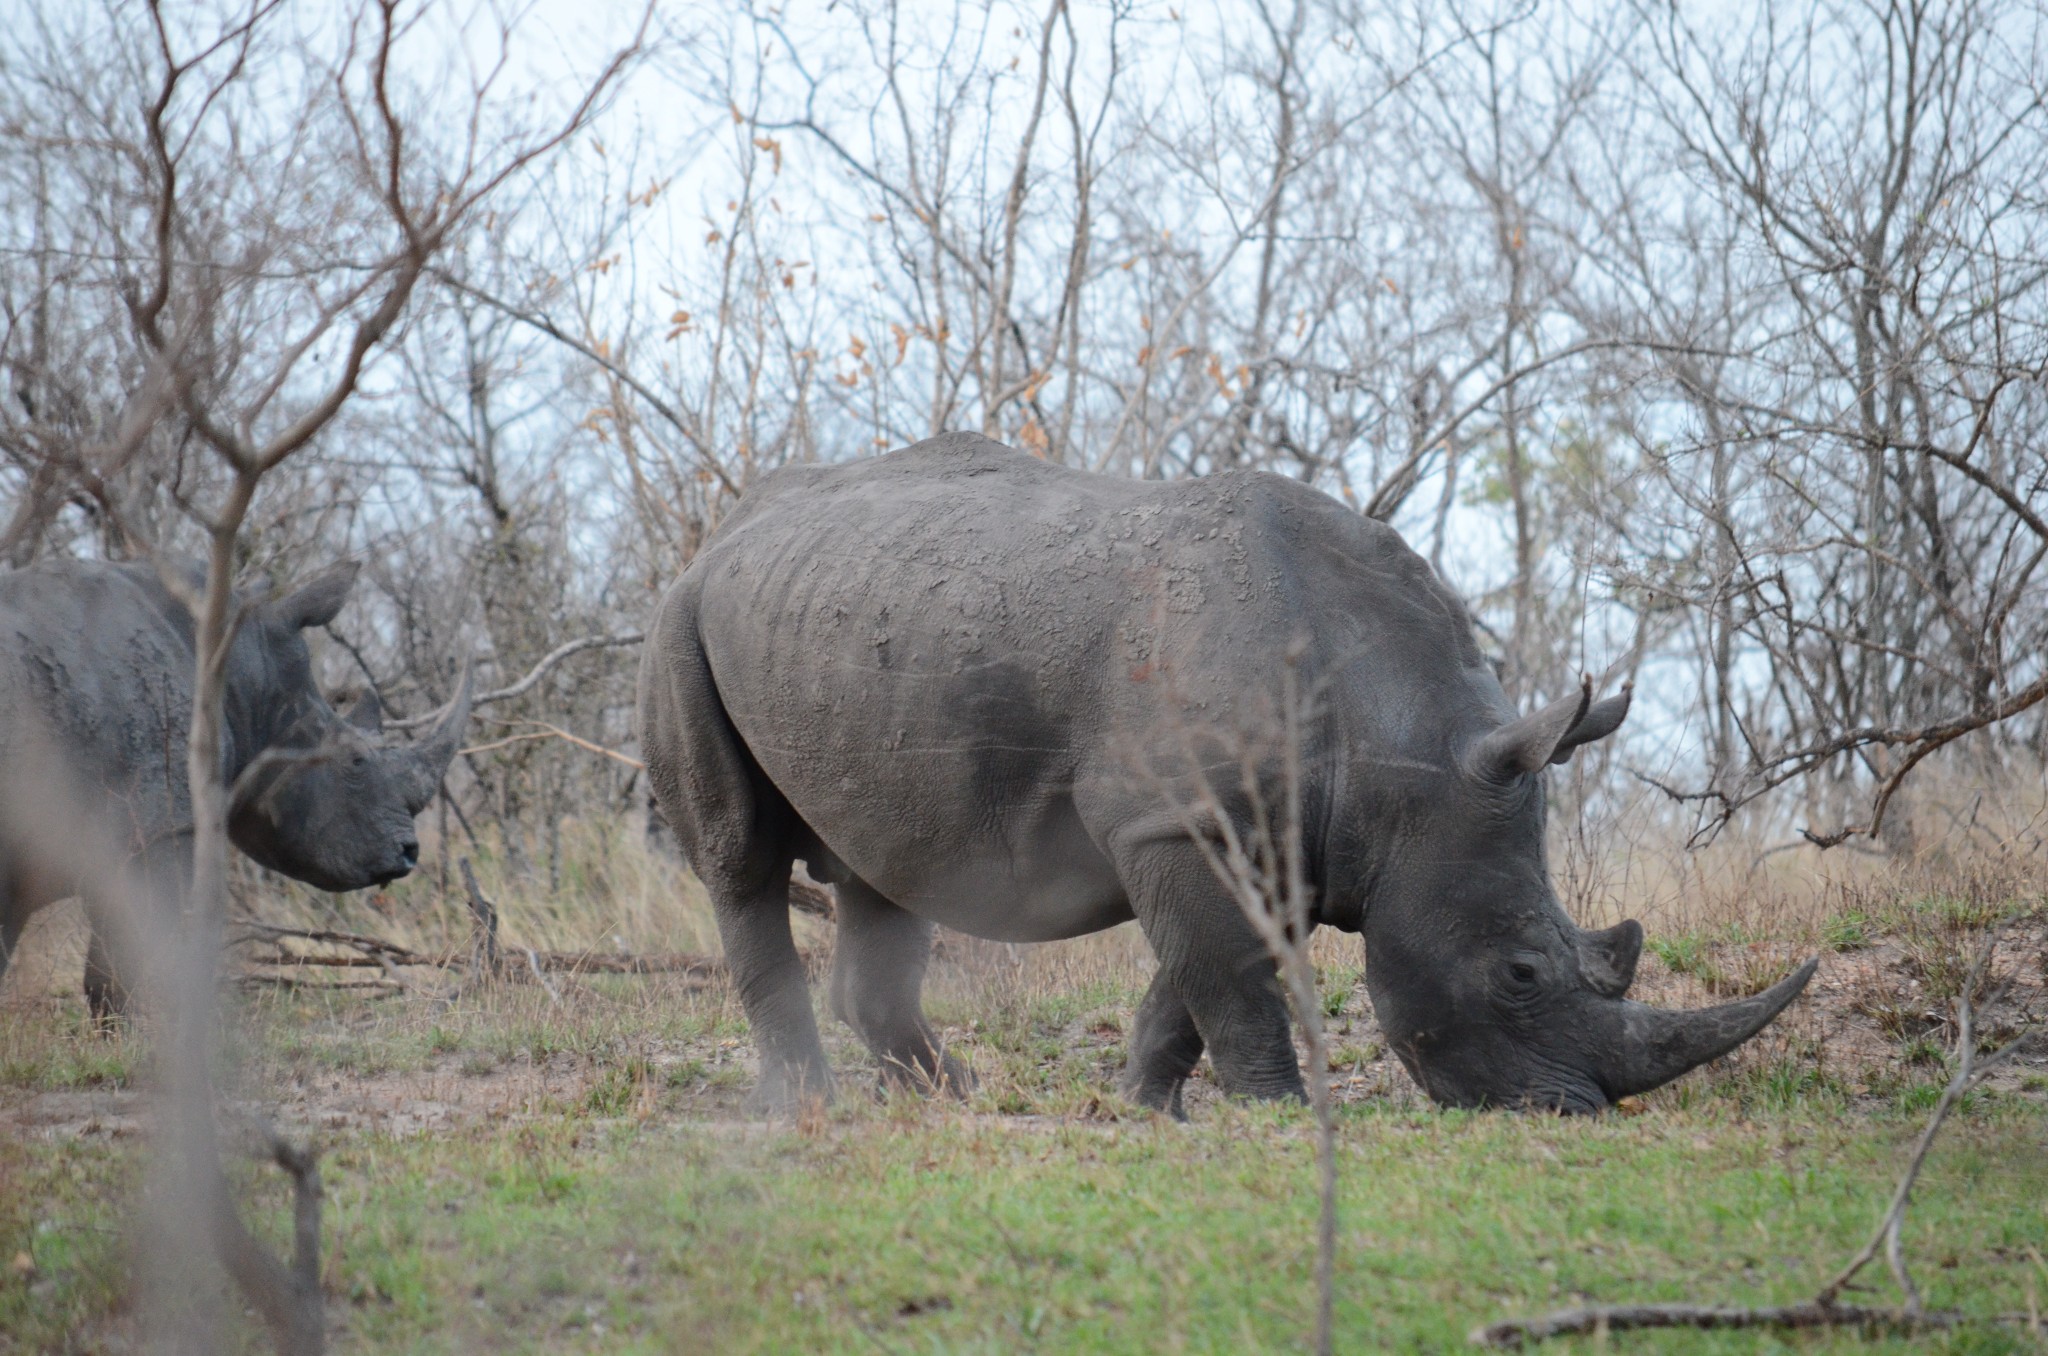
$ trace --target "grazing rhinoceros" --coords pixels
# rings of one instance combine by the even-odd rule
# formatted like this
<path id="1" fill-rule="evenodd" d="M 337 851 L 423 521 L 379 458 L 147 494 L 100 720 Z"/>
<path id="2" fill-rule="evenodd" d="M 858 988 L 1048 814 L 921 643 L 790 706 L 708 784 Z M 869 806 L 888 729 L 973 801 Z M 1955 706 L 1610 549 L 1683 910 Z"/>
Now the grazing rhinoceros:
<path id="1" fill-rule="evenodd" d="M 192 617 L 147 564 L 51 562 L 0 575 L 0 790 L 20 795 L 47 755 L 106 818 L 97 829 L 119 835 L 149 880 L 168 892 L 190 878 L 191 816 L 185 754 L 195 661 Z M 431 801 L 467 721 L 469 681 L 427 738 L 408 748 L 380 748 L 381 713 L 370 693 L 344 719 L 315 686 L 303 629 L 332 621 L 352 588 L 358 566 L 343 562 L 282 597 L 250 603 L 232 644 L 224 696 L 224 774 L 230 786 L 263 753 L 283 754 L 255 772 L 230 806 L 230 836 L 239 849 L 263 865 L 332 892 L 359 889 L 405 876 L 418 860 L 413 817 Z M 0 838 L 0 975 L 32 912 L 74 892 L 75 880 L 37 860 L 36 844 Z M 96 1018 L 118 1011 L 126 998 L 114 969 L 104 902 L 87 900 L 93 924 L 85 975 L 86 996 Z"/>
<path id="2" fill-rule="evenodd" d="M 1562 911 L 1545 874 L 1543 769 L 1621 723 L 1627 694 L 1591 705 L 1585 692 L 1519 719 L 1474 643 L 1465 608 L 1393 531 L 1290 479 L 1240 472 L 1160 484 L 1063 470 L 972 434 L 947 434 L 871 461 L 784 469 L 756 485 L 666 596 L 650 631 L 639 684 L 644 750 L 659 803 L 710 893 L 734 980 L 761 1050 L 763 1101 L 829 1093 L 831 1081 L 786 917 L 792 859 L 839 887 L 832 1004 L 896 1078 L 963 1087 L 967 1078 L 921 1015 L 920 990 L 934 922 L 989 939 L 1045 942 L 1138 920 L 1160 964 L 1136 1015 L 1122 1089 L 1141 1104 L 1180 1112 L 1180 1088 L 1206 1047 L 1226 1092 L 1297 1098 L 1304 1088 L 1273 963 L 1186 829 L 1186 808 L 1133 768 L 1186 751 L 1189 718 L 1226 730 L 1270 699 L 1290 646 L 1322 694 L 1301 739 L 1305 851 L 1317 922 L 1364 934 L 1369 994 L 1393 1051 L 1439 1103 L 1591 1111 L 1668 1081 L 1750 1038 L 1803 989 L 1813 962 L 1761 994 L 1706 1011 L 1668 1012 L 1625 1000 L 1642 942 L 1637 922 L 1583 932 Z M 1251 812 L 1229 760 L 1207 779 L 1242 826 Z"/>

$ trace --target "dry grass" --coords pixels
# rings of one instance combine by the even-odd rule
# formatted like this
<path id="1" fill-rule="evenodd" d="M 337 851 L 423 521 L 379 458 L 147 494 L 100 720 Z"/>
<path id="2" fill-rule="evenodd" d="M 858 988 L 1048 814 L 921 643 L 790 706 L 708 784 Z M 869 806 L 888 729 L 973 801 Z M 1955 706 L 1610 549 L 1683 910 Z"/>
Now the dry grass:
<path id="1" fill-rule="evenodd" d="M 474 841 L 460 834 L 446 844 L 423 832 L 422 856 L 428 865 L 415 875 L 383 889 L 336 897 L 261 870 L 238 858 L 237 904 L 268 922 L 307 927 L 342 927 L 367 932 L 426 953 L 466 944 L 472 922 L 457 862 L 470 859 L 482 893 L 498 907 L 505 943 L 548 951 L 635 954 L 717 951 L 716 927 L 703 888 L 678 860 L 654 848 L 627 823 L 570 818 L 560 828 L 561 853 L 552 884 L 544 871 L 516 869 L 488 825 Z"/>
<path id="2" fill-rule="evenodd" d="M 1756 1042 L 1651 1100 L 1681 1102 L 1713 1089 L 1746 1099 L 1830 1095 L 1849 1101 L 1898 1099 L 1938 1075 L 1949 1004 L 1979 938 L 1996 928 L 2005 939 L 1995 981 L 2010 990 L 1985 1016 L 1988 1037 L 2048 1014 L 2048 866 L 2010 851 L 1984 851 L 1960 864 L 1942 856 L 1798 878 L 1788 869 L 1770 892 L 1746 891 L 1725 879 L 1667 897 L 1624 901 L 1653 931 L 1636 996 L 1667 1005 L 1697 1005 L 1759 990 L 1816 948 L 1828 953 L 1810 994 Z M 459 985 L 451 972 L 417 970 L 400 993 L 271 989 L 243 995 L 241 1074 L 246 1095 L 281 1104 L 288 1123 L 412 1127 L 484 1117 L 594 1112 L 722 1118 L 744 1115 L 754 1060 L 739 1005 L 723 980 L 681 976 L 556 976 L 551 990 L 527 979 Z M 1153 967 L 1143 937 L 1130 925 L 1070 942 L 1022 947 L 942 933 L 926 994 L 935 1026 L 979 1074 L 975 1109 L 1001 1115 L 1121 1116 L 1108 1089 L 1121 1062 L 1128 1021 Z M 568 825 L 560 890 L 508 870 L 500 854 L 478 850 L 474 859 L 484 891 L 499 905 L 506 943 L 564 952 L 718 953 L 709 903 L 689 873 L 627 830 Z M 0 1056 L 14 1085 L 50 1095 L 35 1117 L 59 1127 L 128 1114 L 123 1095 L 143 1057 L 137 1040 L 81 1041 L 77 989 L 85 932 L 75 905 L 38 917 L 1 996 Z M 463 952 L 472 926 L 457 874 L 432 868 L 388 891 L 335 899 L 245 874 L 243 900 L 268 920 L 375 934 L 425 952 Z M 1416 1102 L 1419 1095 L 1381 1040 L 1362 984 L 1363 952 L 1355 938 L 1323 931 L 1314 944 L 1340 1100 Z M 821 1010 L 828 1046 L 848 1090 L 872 1084 L 877 1071 L 852 1035 Z M 831 924 L 799 914 L 797 937 L 819 973 L 830 962 Z M 2004 1086 L 2028 1096 L 2048 1092 L 2040 1063 L 2015 1066 Z M 1197 1117 L 1218 1098 L 1204 1068 L 1189 1092 Z M 356 970 L 330 976 L 359 982 L 379 972 Z"/>

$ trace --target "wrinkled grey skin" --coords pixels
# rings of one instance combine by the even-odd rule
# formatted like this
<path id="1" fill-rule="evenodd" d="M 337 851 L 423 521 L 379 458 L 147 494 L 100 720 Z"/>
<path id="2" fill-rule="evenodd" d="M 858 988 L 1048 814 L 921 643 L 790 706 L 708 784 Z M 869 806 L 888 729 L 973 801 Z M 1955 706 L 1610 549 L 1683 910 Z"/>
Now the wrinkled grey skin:
<path id="1" fill-rule="evenodd" d="M 779 1107 L 832 1086 L 787 920 L 791 860 L 840 887 L 831 1003 L 897 1079 L 964 1089 L 970 1075 L 940 1048 L 919 1007 L 932 924 L 1011 942 L 1062 939 L 1137 918 L 1160 964 L 1134 1023 L 1123 1091 L 1144 1105 L 1180 1112 L 1182 1085 L 1206 1049 L 1227 1092 L 1297 1098 L 1304 1090 L 1272 961 L 1158 787 L 1133 768 L 1171 768 L 1193 722 L 1218 730 L 1255 725 L 1270 710 L 1287 647 L 1302 643 L 1301 672 L 1326 686 L 1302 741 L 1305 846 L 1317 922 L 1365 936 L 1368 991 L 1394 1051 L 1439 1103 L 1588 1112 L 1659 1084 L 1747 1039 L 1802 989 L 1812 964 L 1764 995 L 1700 1013 L 1665 1012 L 1625 1000 L 1643 937 L 1635 922 L 1588 934 L 1565 917 L 1546 878 L 1542 768 L 1621 723 L 1628 695 L 1593 704 L 1586 692 L 1519 720 L 1474 644 L 1464 607 L 1394 532 L 1293 481 L 1256 472 L 1161 484 L 1094 476 L 1054 467 L 973 435 L 948 434 L 869 462 L 782 470 L 755 486 L 661 603 L 643 658 L 640 695 L 645 753 L 659 803 L 711 893 L 729 963 L 762 1054 L 761 1101 Z M 1249 827 L 1233 759 L 1210 772 L 1232 818 Z"/>
<path id="2" fill-rule="evenodd" d="M 174 901 L 191 873 L 191 811 L 185 758 L 195 660 L 192 617 L 148 565 L 66 561 L 0 574 L 0 787 L 19 791 L 43 755 L 52 756 L 105 819 L 91 828 L 126 846 L 151 892 Z M 332 621 L 349 594 L 358 566 L 344 562 L 278 599 L 250 603 L 232 644 L 224 695 L 224 775 L 229 786 L 263 756 L 230 806 L 230 839 L 264 866 L 333 892 L 362 888 L 404 877 L 418 861 L 414 816 L 430 802 L 467 723 L 468 685 L 426 740 L 407 748 L 381 747 L 378 704 L 368 694 L 345 719 L 329 705 L 314 682 L 304 629 Z M 36 858 L 32 843 L 0 841 L 0 975 L 30 915 L 77 889 Z M 120 1011 L 126 997 L 114 964 L 104 903 L 87 900 L 94 927 L 84 986 L 96 1017 Z"/>

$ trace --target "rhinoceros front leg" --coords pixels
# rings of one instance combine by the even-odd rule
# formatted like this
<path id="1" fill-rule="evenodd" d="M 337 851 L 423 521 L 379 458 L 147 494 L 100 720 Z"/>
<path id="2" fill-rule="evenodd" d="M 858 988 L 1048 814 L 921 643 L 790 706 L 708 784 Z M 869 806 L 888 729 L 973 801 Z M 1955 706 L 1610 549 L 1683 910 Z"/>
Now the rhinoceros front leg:
<path id="1" fill-rule="evenodd" d="M 13 912 L 14 904 L 7 892 L 4 881 L 0 881 L 0 983 L 3 983 L 26 922 L 25 913 L 19 917 Z"/>
<path id="2" fill-rule="evenodd" d="M 1292 1041 L 1290 1019 L 1271 955 L 1194 846 L 1183 838 L 1159 836 L 1117 852 L 1118 869 L 1141 926 L 1159 961 L 1159 972 L 1146 999 L 1158 1036 L 1149 1035 L 1143 1006 L 1133 1041 L 1133 1057 L 1147 1057 L 1146 1073 L 1167 1074 L 1189 1046 L 1159 986 L 1166 984 L 1184 1007 L 1226 1093 L 1264 1099 L 1305 1098 L 1305 1087 Z"/>
<path id="3" fill-rule="evenodd" d="M 859 1035 L 881 1065 L 883 1084 L 964 1095 L 974 1086 L 971 1071 L 944 1050 L 921 1010 L 921 988 L 930 955 L 934 925 L 901 909 L 856 878 L 837 885 L 837 937 L 830 989 L 831 1009 Z"/>
<path id="4" fill-rule="evenodd" d="M 813 1013 L 805 968 L 791 935 L 788 896 L 791 859 L 785 858 L 762 879 L 736 878 L 699 866 L 711 898 L 728 968 L 760 1052 L 761 1074 L 753 1101 L 770 1114 L 788 1114 L 806 1099 L 831 1099 L 832 1079 Z"/>
<path id="5" fill-rule="evenodd" d="M 1173 987 L 1163 966 L 1156 972 L 1134 1018 L 1126 1068 L 1118 1083 L 1118 1090 L 1130 1101 L 1185 1121 L 1183 1088 L 1203 1053 L 1205 1043 L 1193 1017 Z"/>
<path id="6" fill-rule="evenodd" d="M 177 930 L 184 925 L 192 871 L 192 843 L 188 836 L 173 834 L 160 839 L 136 854 L 128 863 L 122 888 L 117 898 L 105 899 L 88 894 L 85 901 L 89 932 L 83 984 L 90 1018 L 103 1031 L 128 1017 L 133 994 L 146 962 L 138 947 L 155 956 L 178 944 Z M 137 918 L 118 912 L 132 907 L 150 910 L 148 917 Z"/>

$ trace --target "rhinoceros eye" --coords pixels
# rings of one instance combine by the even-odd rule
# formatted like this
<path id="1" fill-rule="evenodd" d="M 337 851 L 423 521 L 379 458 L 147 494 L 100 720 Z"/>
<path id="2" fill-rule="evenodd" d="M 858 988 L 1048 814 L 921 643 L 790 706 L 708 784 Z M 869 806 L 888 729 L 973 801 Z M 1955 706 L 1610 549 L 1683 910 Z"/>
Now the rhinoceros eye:
<path id="1" fill-rule="evenodd" d="M 1517 1000 L 1532 999 L 1540 992 L 1545 969 L 1538 958 L 1524 955 L 1509 958 L 1499 971 L 1500 983 L 1507 996 Z"/>

